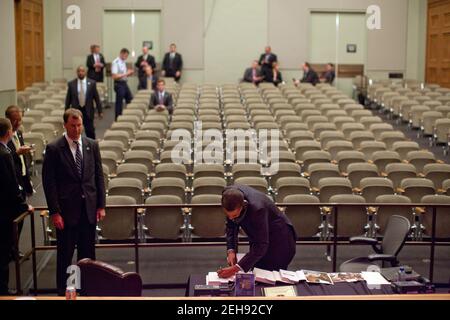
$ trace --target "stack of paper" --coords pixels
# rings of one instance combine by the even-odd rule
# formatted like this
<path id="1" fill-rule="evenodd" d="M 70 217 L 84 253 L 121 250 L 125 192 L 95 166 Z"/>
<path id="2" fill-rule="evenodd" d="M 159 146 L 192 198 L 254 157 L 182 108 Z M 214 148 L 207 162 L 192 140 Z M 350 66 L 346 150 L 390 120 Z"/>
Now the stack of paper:
<path id="1" fill-rule="evenodd" d="M 364 279 L 367 283 L 367 285 L 377 286 L 378 285 L 389 285 L 390 283 L 378 272 L 362 272 L 361 274 Z"/>
<path id="2" fill-rule="evenodd" d="M 227 284 L 230 282 L 234 282 L 235 280 L 235 276 L 228 278 L 221 278 L 219 277 L 217 272 L 209 272 L 207 276 L 206 277 L 206 284 L 209 285 L 213 285 L 218 286 L 222 284 Z"/>
<path id="3" fill-rule="evenodd" d="M 254 268 L 253 272 L 255 276 L 255 279 L 257 282 L 264 283 L 272 285 L 275 285 L 277 280 L 276 276 L 275 276 L 274 272 L 261 269 L 257 268 Z"/>
<path id="4" fill-rule="evenodd" d="M 306 278 L 303 272 L 304 271 L 296 271 L 296 272 L 284 270 L 280 270 L 280 273 L 279 271 L 282 280 L 287 283 L 295 284 L 300 282 L 301 281 L 306 281 Z"/>

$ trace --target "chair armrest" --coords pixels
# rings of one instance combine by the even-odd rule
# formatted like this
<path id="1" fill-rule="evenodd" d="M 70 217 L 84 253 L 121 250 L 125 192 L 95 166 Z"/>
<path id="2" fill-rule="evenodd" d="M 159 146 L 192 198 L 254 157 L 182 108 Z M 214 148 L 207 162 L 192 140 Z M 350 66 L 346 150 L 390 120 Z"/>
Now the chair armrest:
<path id="1" fill-rule="evenodd" d="M 401 188 L 397 188 L 396 191 L 396 193 L 400 195 L 400 194 L 404 194 L 405 192 L 405 190 Z"/>
<path id="2" fill-rule="evenodd" d="M 368 256 L 368 259 L 371 261 L 381 261 L 394 262 L 397 260 L 396 256 L 387 254 L 372 254 Z"/>
<path id="3" fill-rule="evenodd" d="M 351 237 L 349 241 L 350 241 L 351 244 L 363 244 L 370 245 L 374 246 L 378 244 L 378 240 L 373 238 L 361 237 Z"/>

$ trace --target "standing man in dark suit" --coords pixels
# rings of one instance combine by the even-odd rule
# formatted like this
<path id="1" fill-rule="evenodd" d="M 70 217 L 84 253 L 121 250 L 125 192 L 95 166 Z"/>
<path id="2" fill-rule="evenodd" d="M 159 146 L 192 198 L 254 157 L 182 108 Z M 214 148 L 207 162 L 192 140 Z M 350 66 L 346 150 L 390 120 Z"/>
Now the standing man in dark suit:
<path id="1" fill-rule="evenodd" d="M 312 68 L 310 64 L 311 63 L 305 62 L 302 66 L 302 67 L 304 74 L 302 79 L 300 80 L 295 80 L 294 84 L 298 86 L 301 83 L 311 83 L 314 87 L 318 82 L 319 84 L 319 78 L 317 73 Z"/>
<path id="2" fill-rule="evenodd" d="M 88 68 L 88 78 L 96 81 L 97 82 L 103 83 L 104 81 L 104 75 L 105 61 L 104 57 L 100 52 L 100 46 L 96 45 L 92 45 L 91 48 L 91 55 L 88 56 L 86 64 Z"/>
<path id="3" fill-rule="evenodd" d="M 264 53 L 260 56 L 259 63 L 260 67 L 261 65 L 261 71 L 263 75 L 266 75 L 270 73 L 273 67 L 273 62 L 278 62 L 277 55 L 272 53 L 272 50 L 270 46 L 265 47 L 265 53 Z"/>
<path id="4" fill-rule="evenodd" d="M 11 154 L 13 159 L 17 181 L 20 186 L 23 199 L 27 199 L 27 196 L 32 196 L 34 192 L 31 176 L 32 175 L 31 168 L 32 159 L 31 154 L 32 148 L 25 145 L 22 133 L 19 129 L 22 123 L 22 110 L 17 106 L 9 106 L 5 112 L 5 117 L 10 120 L 12 125 L 13 135 L 7 146 L 11 150 Z M 19 237 L 23 227 L 23 222 L 19 224 Z"/>
<path id="5" fill-rule="evenodd" d="M 34 208 L 26 204 L 21 187 L 17 181 L 16 172 L 12 152 L 7 145 L 13 136 L 13 132 L 11 123 L 8 119 L 0 118 L 0 175 L 1 179 L 0 188 L 0 276 L 0 296 L 4 296 L 9 295 L 8 285 L 9 281 L 9 263 L 11 260 L 11 254 L 14 245 L 13 232 L 13 222 L 18 216 L 27 211 L 33 212 Z"/>
<path id="6" fill-rule="evenodd" d="M 147 88 L 147 78 L 145 70 L 147 66 L 151 66 L 154 71 L 156 70 L 156 65 L 155 58 L 150 54 L 149 53 L 149 48 L 145 45 L 142 50 L 143 54 L 142 55 L 138 57 L 137 61 L 134 66 L 138 69 L 138 75 L 139 81 L 138 90 L 143 90 Z"/>
<path id="7" fill-rule="evenodd" d="M 182 55 L 176 52 L 177 48 L 175 44 L 171 44 L 170 46 L 170 50 L 167 54 L 166 52 L 164 59 L 163 58 L 162 75 L 163 77 L 174 78 L 177 83 L 180 79 L 182 74 L 183 62 Z"/>
<path id="8" fill-rule="evenodd" d="M 77 67 L 77 78 L 68 83 L 68 87 L 65 105 L 66 110 L 72 108 L 80 110 L 83 115 L 83 123 L 87 137 L 95 140 L 96 138 L 94 123 L 96 107 L 100 118 L 103 117 L 101 101 L 98 94 L 96 82 L 86 77 L 86 69 L 82 66 Z"/>
<path id="9" fill-rule="evenodd" d="M 271 271 L 283 269 L 287 270 L 296 252 L 296 234 L 292 225 L 288 218 L 279 210 L 273 202 L 268 199 L 266 195 L 249 187 L 240 185 L 234 185 L 225 189 L 222 196 L 222 206 L 227 217 L 227 260 L 230 267 L 218 271 L 219 276 L 223 278 L 227 278 L 232 276 L 240 271 L 248 272 L 255 267 Z M 242 228 L 249 238 L 250 246 L 250 250 L 237 265 L 238 239 L 239 228 Z"/>
<path id="10" fill-rule="evenodd" d="M 170 115 L 173 113 L 173 98 L 171 94 L 165 91 L 165 81 L 161 79 L 162 80 L 158 80 L 157 85 L 157 90 L 151 95 L 149 108 L 151 109 L 155 109 L 159 112 L 162 112 L 166 110 L 168 111 Z"/>
<path id="11" fill-rule="evenodd" d="M 32 147 L 25 144 L 22 132 L 20 131 L 20 127 L 22 124 L 22 110 L 17 106 L 10 106 L 6 109 L 5 114 L 6 118 L 9 119 L 12 125 L 13 133 L 13 137 L 7 146 L 12 152 L 12 156 L 15 164 L 17 181 L 23 190 L 22 196 L 26 199 L 27 196 L 32 196 L 34 192 L 31 177 L 32 174 L 31 169 L 32 157 L 31 155 Z"/>
<path id="12" fill-rule="evenodd" d="M 246 70 L 244 74 L 243 81 L 246 82 L 252 83 L 256 85 L 263 81 L 264 78 L 259 67 L 258 61 L 254 60 L 251 67 L 247 69 Z"/>
<path id="13" fill-rule="evenodd" d="M 44 190 L 51 219 L 57 231 L 57 286 L 59 295 L 65 295 L 67 276 L 67 268 L 72 265 L 72 257 L 77 246 L 77 260 L 88 258 L 95 260 L 96 223 L 105 217 L 105 189 L 101 158 L 98 143 L 90 139 L 81 137 L 82 130 L 83 116 L 79 110 L 73 109 L 67 109 L 64 115 L 64 126 L 66 130 L 65 135 L 47 146 L 44 160 L 42 173 Z"/>

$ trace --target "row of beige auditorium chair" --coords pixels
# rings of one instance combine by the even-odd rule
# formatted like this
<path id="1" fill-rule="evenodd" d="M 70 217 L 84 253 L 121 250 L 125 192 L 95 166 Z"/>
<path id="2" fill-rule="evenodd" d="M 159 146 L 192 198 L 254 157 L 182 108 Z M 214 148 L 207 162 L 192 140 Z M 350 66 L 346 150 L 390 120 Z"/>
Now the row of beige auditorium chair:
<path id="1" fill-rule="evenodd" d="M 375 81 L 368 89 L 367 97 L 371 103 L 374 103 L 386 111 L 390 113 L 400 121 L 408 123 L 410 128 L 419 130 L 419 134 L 430 138 L 430 145 L 437 144 L 444 144 L 444 154 L 448 153 L 448 147 L 450 131 L 450 89 L 446 88 L 442 88 L 438 85 L 422 85 L 418 83 L 411 82 L 407 83 L 400 83 L 388 81 Z"/>
<path id="2" fill-rule="evenodd" d="M 105 173 L 112 179 L 108 182 L 108 204 L 142 204 L 145 195 L 152 195 L 145 200 L 145 204 L 181 204 L 189 201 L 187 194 L 192 196 L 191 203 L 207 203 L 215 199 L 214 203 L 219 203 L 220 194 L 226 184 L 235 183 L 245 184 L 272 195 L 279 202 L 305 199 L 314 203 L 313 198 L 325 203 L 331 200 L 333 195 L 341 195 L 345 201 L 358 203 L 375 202 L 380 197 L 421 201 L 423 195 L 433 195 L 449 184 L 441 180 L 450 178 L 448 165 L 437 163 L 433 154 L 419 150 L 417 145 L 402 145 L 405 137 L 384 124 L 361 106 L 332 87 L 303 85 L 298 88 L 284 85 L 279 89 L 269 85 L 263 85 L 258 89 L 250 85 L 228 85 L 217 88 L 213 85 L 198 86 L 185 84 L 179 91 L 176 87 L 169 89 L 176 97 L 176 107 L 172 119 L 166 114 L 148 110 L 147 102 L 150 92 L 140 92 L 118 120 L 105 135 L 105 140 L 100 143 Z M 203 165 L 195 163 L 190 155 L 186 165 L 172 164 L 171 151 L 175 144 L 167 140 L 175 129 L 184 129 L 191 134 L 195 134 L 193 120 L 202 120 L 209 127 L 221 130 L 226 138 L 226 129 L 253 128 L 257 134 L 260 129 L 281 129 L 280 171 L 277 175 L 261 177 L 261 166 L 268 163 L 243 165 L 227 162 L 216 165 Z M 171 238 L 179 233 L 179 222 L 183 220 L 179 210 L 164 223 L 167 216 L 162 212 L 158 215 L 159 209 L 151 208 L 145 216 L 145 223 L 152 237 Z M 102 225 L 103 236 L 110 239 L 112 230 L 120 231 L 112 220 Z M 256 133 L 248 144 L 247 157 L 258 151 L 255 147 L 262 143 Z M 213 230 L 206 226 L 204 231 L 194 222 L 197 215 L 192 214 L 194 234 L 208 238 L 207 232 Z M 436 196 L 438 200 L 448 202 L 446 196 Z M 409 163 L 401 163 L 404 155 L 408 157 Z M 317 225 L 308 225 L 317 232 Z M 394 194 L 403 193 L 408 197 Z M 184 230 L 190 227 L 183 224 Z M 321 219 L 320 213 L 315 219 Z M 367 225 L 367 213 L 364 217 Z"/>
<path id="3" fill-rule="evenodd" d="M 33 160 L 39 162 L 43 160 L 43 156 L 46 145 L 63 134 L 64 130 L 63 125 L 63 116 L 65 107 L 65 101 L 67 90 L 67 81 L 64 79 L 55 79 L 50 83 L 43 82 L 36 83 L 17 94 L 18 104 L 24 112 L 22 127 L 24 134 L 25 143 L 34 145 Z M 102 101 L 106 100 L 107 94 L 106 85 L 99 83 L 98 90 Z"/>

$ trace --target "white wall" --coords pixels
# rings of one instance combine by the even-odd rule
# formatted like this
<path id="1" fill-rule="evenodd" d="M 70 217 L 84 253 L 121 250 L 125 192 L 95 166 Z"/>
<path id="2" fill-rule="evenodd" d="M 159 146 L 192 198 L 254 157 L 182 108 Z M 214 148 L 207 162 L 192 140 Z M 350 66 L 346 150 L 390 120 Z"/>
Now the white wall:
<path id="1" fill-rule="evenodd" d="M 420 81 L 425 81 L 425 70 L 426 48 L 426 33 L 427 11 L 427 2 L 423 0 L 409 0 L 408 7 L 408 30 L 407 63 L 406 78 L 416 79 Z"/>
<path id="2" fill-rule="evenodd" d="M 44 0 L 49 3 L 45 6 L 47 15 L 60 10 L 62 21 L 46 19 L 54 33 L 63 25 L 62 42 L 58 44 L 59 36 L 46 32 L 46 43 L 51 41 L 55 48 L 59 45 L 62 49 L 63 63 L 65 74 L 73 75 L 72 64 L 73 57 L 85 57 L 91 43 L 100 43 L 102 38 L 102 12 L 106 9 L 116 8 L 128 9 L 132 8 L 161 10 L 162 18 L 162 38 L 163 52 L 171 42 L 176 42 L 185 60 L 184 80 L 199 82 L 226 82 L 233 81 L 242 76 L 243 69 L 253 59 L 258 57 L 266 44 L 271 44 L 275 53 L 279 55 L 282 70 L 285 77 L 300 76 L 299 65 L 310 57 L 310 14 L 311 10 L 350 11 L 365 12 L 369 5 L 375 4 L 381 6 L 382 20 L 382 30 L 367 31 L 368 47 L 366 70 L 369 75 L 385 77 L 389 71 L 404 72 L 411 77 L 423 78 L 425 60 L 426 0 L 244 0 L 98 0 L 94 1 L 82 0 Z M 66 8 L 70 4 L 80 5 L 82 12 L 82 30 L 70 31 L 65 28 Z M 209 14 L 214 3 L 216 7 L 210 21 Z M 53 54 L 52 60 L 57 62 L 51 66 L 59 66 L 58 60 Z M 209 21 L 209 29 L 205 31 L 205 24 Z M 58 74 L 47 70 L 47 74 Z"/>
<path id="3" fill-rule="evenodd" d="M 205 0 L 205 35 L 204 39 L 205 47 L 205 71 L 204 78 L 207 83 L 222 83 L 227 82 L 236 83 L 243 75 L 244 70 L 251 65 L 252 62 L 267 44 L 267 19 L 268 11 L 267 0 Z"/>
<path id="4" fill-rule="evenodd" d="M 62 60 L 63 56 L 62 39 L 62 28 L 60 27 L 62 24 L 61 5 L 62 5 L 61 1 L 49 0 L 43 0 L 44 14 L 44 46 L 45 68 L 45 76 L 46 80 L 63 77 L 63 67 Z"/>
<path id="5" fill-rule="evenodd" d="M 16 98 L 15 94 L 17 86 L 16 75 L 16 63 L 15 40 L 15 30 L 14 7 L 14 0 L 2 0 L 0 3 L 0 33 L 1 37 L 0 54 L 0 68 L 1 72 L 0 81 L 0 117 L 4 116 L 4 111 L 8 105 L 15 103 Z"/>

